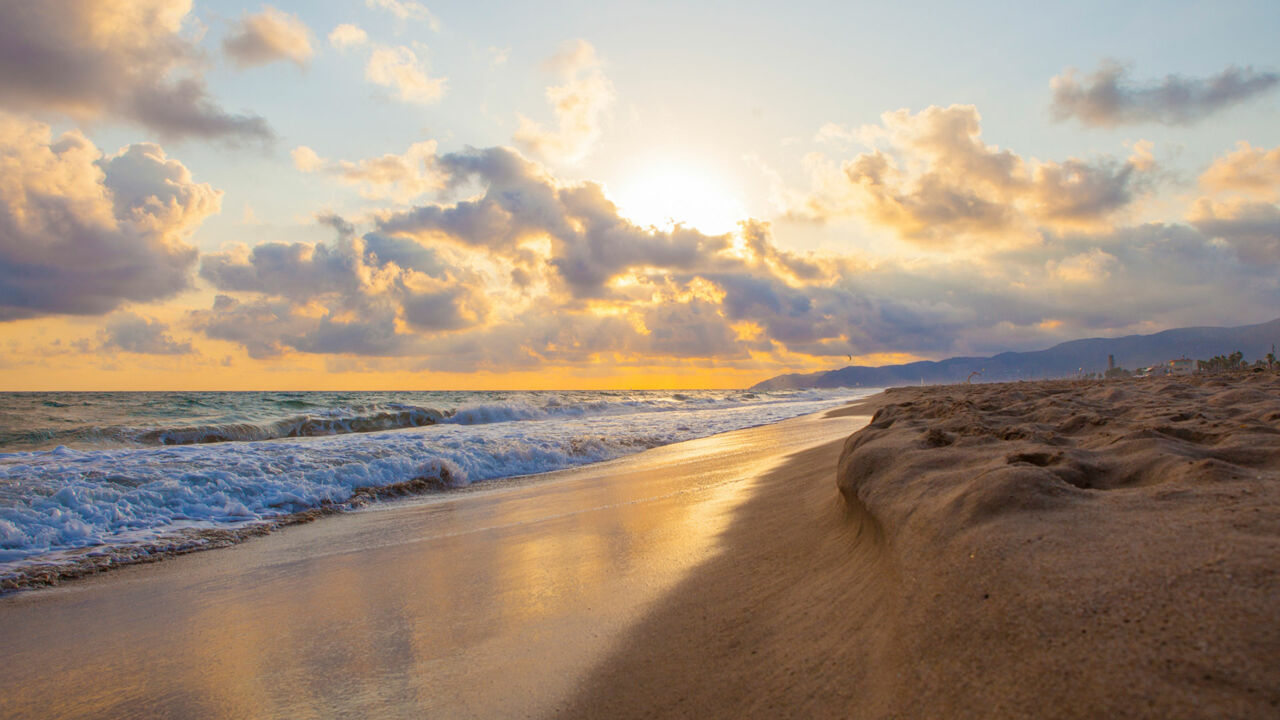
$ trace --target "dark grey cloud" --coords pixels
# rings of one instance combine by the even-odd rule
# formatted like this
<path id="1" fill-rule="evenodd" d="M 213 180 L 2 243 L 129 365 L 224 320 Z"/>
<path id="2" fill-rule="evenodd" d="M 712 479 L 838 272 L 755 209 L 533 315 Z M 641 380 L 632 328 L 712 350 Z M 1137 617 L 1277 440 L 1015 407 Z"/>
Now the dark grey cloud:
<path id="1" fill-rule="evenodd" d="M 164 355 L 192 354 L 193 348 L 189 342 L 177 342 L 168 333 L 168 325 L 158 320 L 145 318 L 132 312 L 123 312 L 109 317 L 104 330 L 103 348 L 136 353 Z"/>
<path id="2" fill-rule="evenodd" d="M 251 357 L 260 359 L 281 355 L 285 350 L 290 338 L 305 334 L 305 326 L 310 324 L 310 319 L 298 316 L 292 303 L 285 300 L 242 302 L 232 296 L 219 294 L 215 299 L 211 309 L 191 312 L 191 325 L 211 338 L 229 341 L 242 345 Z"/>
<path id="3" fill-rule="evenodd" d="M 483 320 L 488 313 L 487 303 L 477 297 L 475 289 L 455 284 L 431 291 L 419 292 L 406 291 L 401 300 L 404 320 L 416 328 L 429 331 L 454 330 L 474 326 Z"/>
<path id="4" fill-rule="evenodd" d="M 1098 70 L 1081 80 L 1072 68 L 1052 79 L 1052 113 L 1058 121 L 1073 118 L 1088 126 L 1105 127 L 1150 122 L 1172 125 L 1185 125 L 1200 121 L 1215 113 L 1268 92 L 1280 84 L 1280 73 L 1231 66 L 1211 77 L 1197 78 L 1169 75 L 1160 80 L 1135 82 L 1128 77 L 1128 68 L 1111 60 L 1101 64 Z"/>
<path id="5" fill-rule="evenodd" d="M 349 294 L 359 292 L 363 260 L 357 244 L 348 238 L 332 243 L 286 243 L 266 242 L 254 246 L 246 258 L 220 253 L 204 255 L 200 268 L 200 276 L 221 290 L 262 293 L 302 300 L 335 292 Z"/>
<path id="6" fill-rule="evenodd" d="M 293 351 L 320 354 L 349 354 L 381 357 L 410 355 L 418 346 L 416 337 L 397 331 L 394 309 L 383 303 L 370 302 L 351 313 L 334 314 L 331 310 L 317 317 L 298 304 L 281 298 L 264 298 L 242 301 L 227 295 L 218 295 L 211 309 L 191 312 L 190 319 L 192 326 L 209 337 L 241 344 L 253 358 L 267 358 Z"/>
<path id="7" fill-rule="evenodd" d="M 180 32 L 190 4 L 181 0 L 136 0 L 109 5 L 88 0 L 0 0 L 0 103 L 0 107 L 27 112 L 57 112 L 85 121 L 103 117 L 138 123 L 172 139 L 190 137 L 223 139 L 234 143 L 269 141 L 273 135 L 265 120 L 256 115 L 231 113 L 221 108 L 209 94 L 200 72 L 199 49 Z"/>
<path id="8" fill-rule="evenodd" d="M 739 341 L 717 304 L 702 300 L 694 300 L 689 302 L 664 304 L 648 309 L 642 317 L 649 334 L 645 338 L 646 352 L 657 356 L 680 358 L 747 358 L 747 346 Z"/>
<path id="9" fill-rule="evenodd" d="M 1280 209 L 1276 204 L 1253 201 L 1242 201 L 1219 203 L 1202 200 L 1193 211 L 1191 222 L 1201 232 L 1210 237 L 1223 239 L 1245 261 L 1273 272 L 1280 270 Z"/>
<path id="10" fill-rule="evenodd" d="M 386 237 L 373 232 L 363 238 L 355 236 L 353 226 L 338 216 L 322 216 L 319 221 L 338 232 L 334 240 L 312 244 L 265 242 L 242 252 L 206 254 L 201 261 L 200 276 L 225 293 L 251 293 L 254 297 L 242 300 L 228 294 L 220 295 L 211 309 L 193 313 L 193 324 L 208 336 L 239 343 L 254 357 L 268 357 L 290 351 L 321 354 L 348 354 L 387 357 L 426 352 L 426 333 L 456 331 L 483 323 L 489 312 L 489 301 L 466 269 L 445 264 L 435 252 L 407 238 Z"/>
<path id="11" fill-rule="evenodd" d="M 219 211 L 221 193 L 206 184 L 194 182 L 186 168 L 156 145 L 145 143 L 128 146 L 115 156 L 104 157 L 93 144 L 76 131 L 52 140 L 47 125 L 0 113 L 0 164 L 7 169 L 0 178 L 0 321 L 54 314 L 103 315 L 127 301 L 146 302 L 168 297 L 188 288 L 198 252 L 184 240 L 208 216 Z"/>
<path id="12" fill-rule="evenodd" d="M 1137 184 L 1135 166 L 1132 162 L 1121 162 L 1105 159 L 1089 162 L 1072 158 L 1060 163 L 1048 164 L 1038 167 L 1034 173 L 1037 215 L 1047 221 L 1087 222 L 1107 216 L 1127 206 L 1134 198 Z"/>
<path id="13" fill-rule="evenodd" d="M 444 277 L 447 267 L 437 251 L 409 238 L 390 236 L 372 232 L 363 236 L 365 252 L 372 264 L 380 266 L 392 263 L 404 269 L 415 270 L 436 278 Z"/>

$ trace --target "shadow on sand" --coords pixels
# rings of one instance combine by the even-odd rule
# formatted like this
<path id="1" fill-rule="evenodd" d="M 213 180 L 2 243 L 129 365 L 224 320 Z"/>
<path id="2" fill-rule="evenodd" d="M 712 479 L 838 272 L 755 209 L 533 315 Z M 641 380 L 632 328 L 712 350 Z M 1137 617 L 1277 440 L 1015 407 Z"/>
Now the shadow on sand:
<path id="1" fill-rule="evenodd" d="M 620 643 L 615 653 L 589 674 L 578 696 L 554 713 L 559 717 L 711 717 L 843 715 L 855 701 L 865 659 L 877 649 L 849 642 L 875 613 L 881 585 L 895 574 L 886 565 L 880 530 L 870 515 L 848 508 L 835 488 L 835 470 L 842 443 L 834 442 L 792 455 L 776 469 L 763 475 L 720 539 L 723 551 L 677 586 Z"/>

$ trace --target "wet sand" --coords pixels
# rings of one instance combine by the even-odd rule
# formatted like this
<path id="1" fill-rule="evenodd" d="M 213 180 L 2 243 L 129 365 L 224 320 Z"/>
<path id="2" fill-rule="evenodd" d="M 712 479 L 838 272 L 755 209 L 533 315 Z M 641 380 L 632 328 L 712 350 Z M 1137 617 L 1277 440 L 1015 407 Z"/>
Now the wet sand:
<path id="1" fill-rule="evenodd" d="M 534 717 L 556 713 L 569 705 L 583 679 L 671 589 L 725 549 L 720 538 L 740 507 L 767 478 L 783 475 L 790 456 L 817 453 L 822 483 L 834 500 L 832 478 L 840 442 L 868 418 L 811 416 L 652 450 L 616 461 L 457 495 L 384 505 L 288 529 L 229 548 L 190 555 L 73 581 L 58 587 L 0 596 L 0 647 L 4 647 L 4 668 L 0 675 L 0 717 L 416 717 Z"/>
<path id="2" fill-rule="evenodd" d="M 1280 376 L 1090 383 L 1054 382 L 893 390 L 852 408 L 659 449 L 530 484 L 341 516 L 237 546 L 0 599 L 0 644 L 10 651 L 0 683 L 0 716 L 389 717 L 713 717 L 879 718 L 1276 717 L 1280 703 Z"/>

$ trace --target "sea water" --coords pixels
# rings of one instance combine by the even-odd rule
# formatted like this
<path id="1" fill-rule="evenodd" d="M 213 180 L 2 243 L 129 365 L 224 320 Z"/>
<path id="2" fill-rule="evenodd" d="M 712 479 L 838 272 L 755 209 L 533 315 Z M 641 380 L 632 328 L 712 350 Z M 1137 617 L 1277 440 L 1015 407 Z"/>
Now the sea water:
<path id="1" fill-rule="evenodd" d="M 545 472 L 610 459 L 657 446 L 772 422 L 837 406 L 873 391 L 840 389 L 772 392 L 716 391 L 440 392 L 320 392 L 0 393 L 0 579 L 38 564 L 82 561 L 87 555 L 110 556 L 114 549 L 130 547 L 156 553 L 189 541 L 192 530 L 247 527 L 322 508 L 340 507 L 390 488 L 442 491 L 492 479 Z"/>

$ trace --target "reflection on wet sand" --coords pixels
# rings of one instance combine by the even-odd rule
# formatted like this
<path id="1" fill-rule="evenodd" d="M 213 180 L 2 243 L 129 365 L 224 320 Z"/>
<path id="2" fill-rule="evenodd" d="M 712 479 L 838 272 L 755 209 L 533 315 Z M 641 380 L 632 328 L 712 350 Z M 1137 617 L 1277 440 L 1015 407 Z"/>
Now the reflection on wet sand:
<path id="1" fill-rule="evenodd" d="M 527 715 L 555 707 L 662 594 L 717 552 L 717 539 L 758 478 L 795 450 L 848 435 L 863 419 L 809 417 L 658 449 L 610 463 L 561 473 L 558 477 L 332 518 L 227 549 L 134 568 L 57 589 L 0 598 L 0 642 L 9 653 L 0 686 L 0 715 L 7 717 L 167 716 L 232 717 L 323 717 L 344 713 L 390 717 Z"/>

